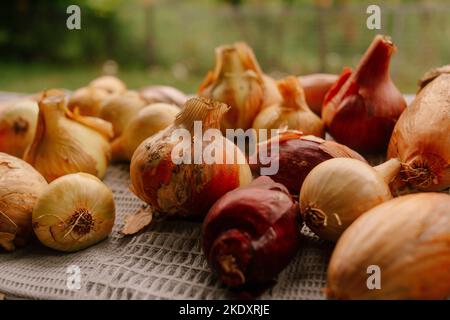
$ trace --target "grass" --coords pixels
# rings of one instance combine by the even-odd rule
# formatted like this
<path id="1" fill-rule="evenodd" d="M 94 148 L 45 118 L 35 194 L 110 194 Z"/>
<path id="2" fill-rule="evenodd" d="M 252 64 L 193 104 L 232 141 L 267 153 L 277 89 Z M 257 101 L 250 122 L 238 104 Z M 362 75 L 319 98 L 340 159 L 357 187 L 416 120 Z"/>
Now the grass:
<path id="1" fill-rule="evenodd" d="M 36 92 L 48 88 L 65 88 L 71 90 L 84 86 L 96 77 L 102 74 L 102 67 L 71 67 L 63 66 L 59 67 L 40 64 L 0 64 L 0 91 L 4 91 L 30 93 Z M 128 69 L 120 69 L 117 75 L 126 83 L 129 88 L 138 88 L 150 85 L 157 84 L 174 86 L 187 93 L 195 93 L 203 78 L 204 77 L 195 75 L 189 75 L 181 77 L 176 77 L 170 70 L 160 69 L 147 70 L 139 68 L 130 68 Z"/>

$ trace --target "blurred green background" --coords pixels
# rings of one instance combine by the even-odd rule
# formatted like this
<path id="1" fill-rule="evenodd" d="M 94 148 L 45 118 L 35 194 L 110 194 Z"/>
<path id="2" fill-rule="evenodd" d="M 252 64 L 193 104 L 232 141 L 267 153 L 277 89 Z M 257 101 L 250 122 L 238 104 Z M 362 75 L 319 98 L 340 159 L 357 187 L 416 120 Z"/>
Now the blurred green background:
<path id="1" fill-rule="evenodd" d="M 253 48 L 264 70 L 276 77 L 292 74 L 300 75 L 317 72 L 339 73 L 344 65 L 354 66 L 375 35 L 381 33 L 391 35 L 399 50 L 392 63 L 391 72 L 395 82 L 405 92 L 415 92 L 417 80 L 428 68 L 450 63 L 450 1 L 417 0 L 377 1 L 333 0 L 113 0 L 87 0 L 83 1 L 61 0 L 8 0 L 0 2 L 0 91 L 32 92 L 51 87 L 77 88 L 86 84 L 93 78 L 106 72 L 116 72 L 132 89 L 152 84 L 165 84 L 177 87 L 187 92 L 195 92 L 208 69 L 212 68 L 214 61 L 214 47 L 239 40 L 247 41 Z M 382 10 L 382 30 L 368 30 L 366 26 L 368 4 L 378 4 Z M 77 3 L 81 9 L 81 30 L 68 30 L 66 26 L 66 7 Z"/>

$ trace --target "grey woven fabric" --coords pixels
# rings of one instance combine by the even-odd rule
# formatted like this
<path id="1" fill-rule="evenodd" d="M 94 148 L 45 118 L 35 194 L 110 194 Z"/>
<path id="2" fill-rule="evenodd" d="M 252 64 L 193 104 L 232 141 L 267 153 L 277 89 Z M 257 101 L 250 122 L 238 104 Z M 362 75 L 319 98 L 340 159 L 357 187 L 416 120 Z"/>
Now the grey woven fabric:
<path id="1" fill-rule="evenodd" d="M 201 223 L 177 221 L 166 221 L 154 224 L 137 236 L 123 237 L 119 233 L 126 215 L 137 212 L 143 203 L 128 190 L 129 182 L 128 166 L 112 166 L 108 172 L 104 182 L 114 191 L 117 215 L 115 228 L 110 238 L 97 245 L 80 252 L 71 254 L 61 253 L 45 248 L 36 241 L 26 247 L 9 254 L 5 253 L 0 254 L 0 291 L 8 296 L 41 299 L 211 299 L 234 298 L 210 271 L 201 250 L 200 241 Z M 314 237 L 305 227 L 302 231 L 304 235 L 303 246 L 292 263 L 279 275 L 277 283 L 261 297 L 269 299 L 323 299 L 322 289 L 325 285 L 325 271 L 332 247 Z M 67 268 L 73 265 L 79 266 L 81 273 L 81 290 L 69 290 Z"/>

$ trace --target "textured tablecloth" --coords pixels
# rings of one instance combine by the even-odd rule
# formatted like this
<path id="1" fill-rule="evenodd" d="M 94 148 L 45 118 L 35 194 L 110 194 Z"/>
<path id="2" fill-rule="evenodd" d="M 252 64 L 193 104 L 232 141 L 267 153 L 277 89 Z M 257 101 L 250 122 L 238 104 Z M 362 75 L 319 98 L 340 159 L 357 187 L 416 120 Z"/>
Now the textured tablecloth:
<path id="1" fill-rule="evenodd" d="M 116 223 L 110 238 L 81 252 L 69 254 L 57 252 L 40 245 L 36 240 L 27 246 L 12 253 L 0 253 L 0 292 L 9 297 L 44 299 L 211 299 L 234 298 L 210 271 L 201 250 L 200 241 L 201 224 L 182 221 L 166 221 L 154 224 L 139 235 L 124 237 L 119 234 L 127 214 L 134 214 L 144 204 L 129 191 L 129 175 L 128 166 L 110 166 L 104 182 L 113 190 L 116 204 Z M 275 285 L 261 296 L 262 299 L 324 299 L 323 290 L 326 283 L 326 270 L 328 261 L 333 248 L 331 244 L 320 240 L 305 227 L 302 230 L 303 237 L 302 246 L 295 258 L 278 277 Z M 72 266 L 79 266 L 81 273 L 80 290 L 71 290 L 68 286 L 71 274 L 66 272 Z"/>

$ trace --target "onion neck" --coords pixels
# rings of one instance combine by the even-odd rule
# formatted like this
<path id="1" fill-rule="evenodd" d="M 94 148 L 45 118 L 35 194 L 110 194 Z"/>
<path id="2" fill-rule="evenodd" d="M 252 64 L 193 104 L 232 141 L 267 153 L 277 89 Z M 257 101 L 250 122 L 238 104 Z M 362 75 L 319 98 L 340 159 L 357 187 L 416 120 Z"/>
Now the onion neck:
<path id="1" fill-rule="evenodd" d="M 361 85 L 370 85 L 376 83 L 381 80 L 390 78 L 389 73 L 389 68 L 391 56 L 397 49 L 389 37 L 380 35 L 377 35 L 363 56 L 354 74 L 354 80 Z"/>
<path id="2" fill-rule="evenodd" d="M 283 99 L 283 107 L 285 107 L 293 110 L 306 111 L 310 111 L 310 110 L 306 102 L 305 94 L 303 89 L 300 84 L 299 80 L 295 77 L 291 76 L 279 81 L 278 84 L 278 89 Z"/>
<path id="3" fill-rule="evenodd" d="M 393 158 L 375 167 L 374 168 L 381 177 L 382 177 L 386 184 L 390 184 L 396 177 L 399 173 L 401 169 L 401 163 L 398 158 Z"/>

